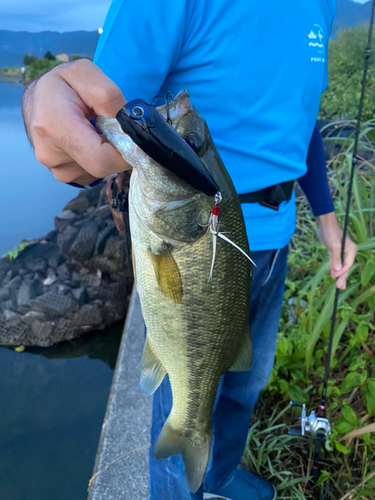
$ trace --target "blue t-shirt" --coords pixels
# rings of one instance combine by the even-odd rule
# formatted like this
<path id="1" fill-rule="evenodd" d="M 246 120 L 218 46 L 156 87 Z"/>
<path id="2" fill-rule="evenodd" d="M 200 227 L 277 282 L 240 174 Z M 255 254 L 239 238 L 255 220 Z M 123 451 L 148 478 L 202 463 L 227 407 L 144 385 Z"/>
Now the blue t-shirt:
<path id="1" fill-rule="evenodd" d="M 158 93 L 165 95 L 170 89 L 174 95 L 184 88 L 188 90 L 192 103 L 207 122 L 215 144 L 239 194 L 255 191 L 271 185 L 299 178 L 306 172 L 306 157 L 318 112 L 321 93 L 327 86 L 327 47 L 336 5 L 335 0 L 290 0 L 284 3 L 277 0 L 264 0 L 257 2 L 245 0 L 113 0 L 100 37 L 94 61 L 121 89 L 126 99 L 141 98 L 149 102 Z M 278 212 L 255 203 L 242 205 L 250 246 L 253 251 L 282 248 L 288 243 L 295 229 L 295 197 L 280 205 Z"/>

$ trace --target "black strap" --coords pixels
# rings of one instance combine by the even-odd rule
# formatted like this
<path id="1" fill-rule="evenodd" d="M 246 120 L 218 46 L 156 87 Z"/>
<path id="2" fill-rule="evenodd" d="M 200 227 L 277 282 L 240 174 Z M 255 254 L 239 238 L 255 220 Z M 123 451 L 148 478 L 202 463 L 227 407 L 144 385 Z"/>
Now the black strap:
<path id="1" fill-rule="evenodd" d="M 248 193 L 240 194 L 238 196 L 241 204 L 244 203 L 258 203 L 274 210 L 278 210 L 279 205 L 284 201 L 290 200 L 293 191 L 294 181 L 288 181 L 283 183 L 274 185 L 257 191 Z"/>

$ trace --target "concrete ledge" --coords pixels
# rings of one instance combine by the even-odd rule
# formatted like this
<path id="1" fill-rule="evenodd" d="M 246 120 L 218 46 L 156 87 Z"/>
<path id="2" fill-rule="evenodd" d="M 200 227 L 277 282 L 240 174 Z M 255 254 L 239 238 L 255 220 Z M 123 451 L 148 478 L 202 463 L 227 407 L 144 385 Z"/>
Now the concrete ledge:
<path id="1" fill-rule="evenodd" d="M 138 388 L 144 339 L 144 325 L 137 291 L 133 288 L 122 340 L 120 347 L 105 418 L 103 425 L 93 475 L 90 481 L 88 500 L 148 500 L 149 494 L 148 461 L 152 404 L 152 398 L 142 396 Z"/>

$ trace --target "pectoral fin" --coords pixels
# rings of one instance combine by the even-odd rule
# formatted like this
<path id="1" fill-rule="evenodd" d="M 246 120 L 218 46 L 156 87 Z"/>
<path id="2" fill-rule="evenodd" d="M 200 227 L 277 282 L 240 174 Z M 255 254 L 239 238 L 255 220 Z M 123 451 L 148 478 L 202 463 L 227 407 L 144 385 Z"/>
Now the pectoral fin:
<path id="1" fill-rule="evenodd" d="M 248 330 L 245 333 L 241 347 L 235 360 L 229 371 L 246 371 L 250 369 L 252 364 L 252 347 L 251 343 L 250 334 Z"/>
<path id="2" fill-rule="evenodd" d="M 153 349 L 151 344 L 146 336 L 142 359 L 142 367 L 139 387 L 142 394 L 147 395 L 152 395 L 159 386 L 163 380 L 166 373 L 165 369 L 162 365 L 156 354 Z"/>
<path id="3" fill-rule="evenodd" d="M 173 257 L 171 251 L 161 255 L 156 255 L 150 251 L 151 260 L 152 262 L 159 289 L 165 296 L 170 298 L 174 303 L 181 303 L 183 291 L 182 288 L 182 281 L 179 269 Z"/>

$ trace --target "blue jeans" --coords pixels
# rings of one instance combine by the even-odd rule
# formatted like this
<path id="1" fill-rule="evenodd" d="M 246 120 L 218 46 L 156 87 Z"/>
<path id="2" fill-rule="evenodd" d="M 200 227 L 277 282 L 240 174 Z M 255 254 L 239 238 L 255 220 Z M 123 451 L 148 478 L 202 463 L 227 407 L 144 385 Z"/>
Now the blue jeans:
<path id="1" fill-rule="evenodd" d="M 278 250 L 252 252 L 252 258 L 257 265 L 254 269 L 250 318 L 250 331 L 253 349 L 253 361 L 252 368 L 246 372 L 227 372 L 221 380 L 213 414 L 213 440 L 210 461 L 204 482 L 205 491 L 224 485 L 241 460 L 253 412 L 259 393 L 266 385 L 273 366 L 277 334 L 285 283 L 288 246 Z M 172 396 L 168 375 L 154 395 L 149 468 L 150 468 L 150 500 L 203 500 L 203 486 L 194 494 L 190 493 L 185 477 L 182 456 L 178 455 L 162 460 L 155 460 L 152 454 L 154 445 L 170 412 L 172 404 Z"/>

